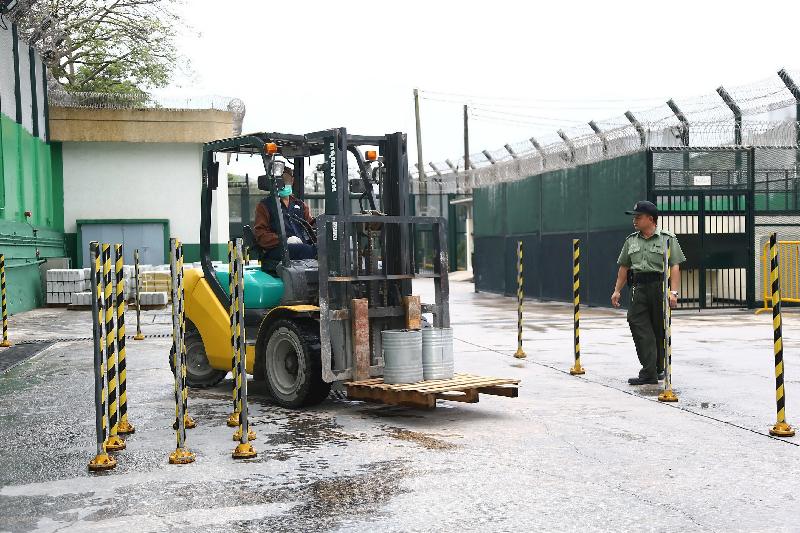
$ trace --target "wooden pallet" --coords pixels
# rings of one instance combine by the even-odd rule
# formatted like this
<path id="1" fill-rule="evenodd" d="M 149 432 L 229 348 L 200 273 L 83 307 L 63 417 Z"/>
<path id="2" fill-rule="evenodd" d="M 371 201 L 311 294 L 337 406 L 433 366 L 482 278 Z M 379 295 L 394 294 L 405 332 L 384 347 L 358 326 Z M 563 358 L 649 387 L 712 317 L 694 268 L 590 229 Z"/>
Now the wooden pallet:
<path id="1" fill-rule="evenodd" d="M 521 380 L 478 376 L 469 374 L 456 374 L 452 379 L 423 381 L 418 383 L 397 385 L 384 383 L 382 378 L 378 378 L 346 383 L 348 399 L 359 400 L 432 409 L 436 407 L 436 400 L 440 399 L 468 403 L 478 403 L 480 393 L 508 397 L 518 397 L 518 387 Z"/>

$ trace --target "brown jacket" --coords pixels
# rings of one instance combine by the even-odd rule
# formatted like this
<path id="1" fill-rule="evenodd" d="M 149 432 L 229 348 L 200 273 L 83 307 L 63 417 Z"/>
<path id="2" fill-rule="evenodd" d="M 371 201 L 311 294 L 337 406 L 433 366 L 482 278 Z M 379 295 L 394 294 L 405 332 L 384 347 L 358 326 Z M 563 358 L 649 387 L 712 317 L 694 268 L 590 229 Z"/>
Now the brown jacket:
<path id="1" fill-rule="evenodd" d="M 266 250 L 277 247 L 280 243 L 279 235 L 272 229 L 271 218 L 269 212 L 264 205 L 263 202 L 259 202 L 256 207 L 255 216 L 255 223 L 253 231 L 257 245 Z M 289 195 L 289 202 L 296 201 L 300 202 L 303 206 L 304 219 L 310 224 L 314 224 L 314 219 L 311 215 L 308 206 L 303 202 L 292 195 Z"/>

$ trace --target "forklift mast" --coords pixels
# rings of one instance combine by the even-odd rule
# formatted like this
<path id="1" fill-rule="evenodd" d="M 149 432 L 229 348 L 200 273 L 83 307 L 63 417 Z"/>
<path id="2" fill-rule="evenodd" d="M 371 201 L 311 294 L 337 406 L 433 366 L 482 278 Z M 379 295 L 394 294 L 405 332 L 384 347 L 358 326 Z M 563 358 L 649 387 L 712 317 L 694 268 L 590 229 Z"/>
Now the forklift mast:
<path id="1" fill-rule="evenodd" d="M 273 156 L 265 152 L 266 143 L 276 143 L 279 155 L 294 162 L 295 173 L 294 194 L 304 199 L 304 157 L 323 156 L 325 211 L 316 219 L 318 260 L 313 267 L 318 277 L 317 295 L 301 291 L 311 301 L 290 303 L 318 304 L 323 381 L 330 382 L 356 378 L 351 313 L 354 299 L 366 299 L 368 303 L 369 351 L 368 371 L 370 376 L 381 376 L 383 371 L 381 330 L 406 328 L 407 300 L 412 294 L 412 279 L 433 278 L 436 303 L 421 305 L 421 313 L 432 313 L 435 327 L 449 327 L 447 233 L 445 219 L 438 217 L 414 217 L 409 215 L 410 186 L 409 182 L 406 135 L 398 132 L 380 136 L 349 135 L 344 127 L 300 135 L 258 133 L 204 144 L 201 232 L 201 258 L 205 277 L 224 306 L 228 306 L 228 299 L 215 277 L 210 258 L 210 225 L 212 194 L 217 187 L 218 167 L 213 158 L 215 152 L 261 154 L 266 174 L 270 175 Z M 433 266 L 417 265 L 415 259 L 414 227 L 421 225 L 431 228 L 433 236 Z M 351 183 L 348 166 L 348 153 L 354 156 L 361 180 L 355 180 L 355 197 L 369 200 L 369 210 L 353 214 Z M 289 260 L 284 227 L 281 220 L 281 241 L 283 261 L 277 272 L 309 268 L 308 263 Z M 376 147 L 378 155 L 374 183 L 361 147 Z M 278 201 L 274 180 L 269 180 L 271 197 Z M 373 194 L 373 185 L 379 188 L 378 202 Z M 285 291 L 291 293 L 290 289 L 284 279 Z"/>

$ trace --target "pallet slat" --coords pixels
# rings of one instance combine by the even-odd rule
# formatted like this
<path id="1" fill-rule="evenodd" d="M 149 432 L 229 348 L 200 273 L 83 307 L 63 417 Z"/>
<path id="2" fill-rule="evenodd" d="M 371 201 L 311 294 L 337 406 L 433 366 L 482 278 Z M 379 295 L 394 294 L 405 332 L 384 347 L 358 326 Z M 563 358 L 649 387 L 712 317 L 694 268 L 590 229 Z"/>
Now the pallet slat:
<path id="1" fill-rule="evenodd" d="M 457 374 L 452 379 L 440 380 L 433 380 L 412 384 L 385 384 L 381 378 L 376 378 L 346 383 L 348 398 L 398 405 L 407 405 L 415 407 L 435 408 L 437 399 L 441 399 L 469 403 L 478 403 L 480 393 L 508 397 L 518 397 L 518 386 L 521 380 L 479 376 L 468 374 Z"/>

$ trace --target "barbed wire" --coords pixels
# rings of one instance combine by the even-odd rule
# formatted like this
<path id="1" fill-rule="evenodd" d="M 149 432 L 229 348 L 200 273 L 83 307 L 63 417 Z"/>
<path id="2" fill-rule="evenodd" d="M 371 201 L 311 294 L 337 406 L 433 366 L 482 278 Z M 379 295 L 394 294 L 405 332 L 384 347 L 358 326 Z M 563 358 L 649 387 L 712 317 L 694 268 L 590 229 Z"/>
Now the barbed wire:
<path id="1" fill-rule="evenodd" d="M 601 99 L 578 101 L 493 97 L 420 90 L 423 99 L 461 105 L 469 104 L 470 119 L 551 130 L 548 134 L 506 144 L 501 148 L 480 151 L 469 155 L 469 171 L 463 156 L 456 159 L 430 163 L 420 172 L 413 168 L 411 175 L 414 191 L 421 191 L 420 182 L 432 183 L 457 193 L 469 193 L 472 188 L 508 181 L 513 181 L 541 173 L 614 158 L 651 148 L 682 147 L 686 137 L 685 126 L 666 102 L 632 111 L 636 126 L 624 115 L 594 121 L 601 134 L 595 133 L 588 124 L 546 115 L 547 110 L 572 110 L 609 108 L 607 104 L 628 102 L 653 103 L 659 99 L 649 98 L 627 100 Z M 800 123 L 794 111 L 798 103 L 778 75 L 745 85 L 725 87 L 741 114 L 741 145 L 748 146 L 798 147 Z M 718 147 L 733 146 L 736 140 L 737 128 L 732 110 L 717 92 L 692 97 L 676 99 L 674 103 L 687 120 L 689 146 Z M 794 81 L 800 80 L 799 72 L 786 70 Z M 772 114 L 782 111 L 787 116 L 777 119 Z"/>

